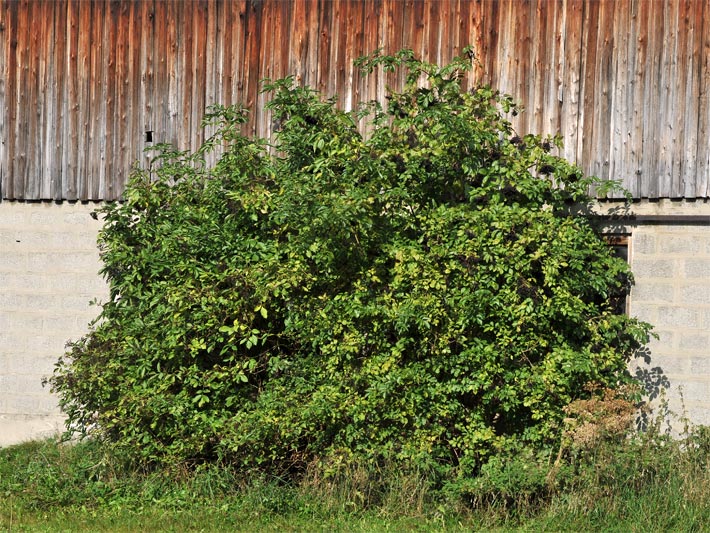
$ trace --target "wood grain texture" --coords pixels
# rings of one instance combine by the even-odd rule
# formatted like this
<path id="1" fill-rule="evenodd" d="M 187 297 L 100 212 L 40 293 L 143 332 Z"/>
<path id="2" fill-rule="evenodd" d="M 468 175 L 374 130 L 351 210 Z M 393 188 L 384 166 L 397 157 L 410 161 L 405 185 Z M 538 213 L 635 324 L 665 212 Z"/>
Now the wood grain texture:
<path id="1" fill-rule="evenodd" d="M 0 0 L 0 195 L 5 199 L 110 200 L 120 197 L 133 164 L 148 164 L 146 132 L 152 131 L 153 144 L 165 141 L 193 151 L 205 138 L 200 126 L 207 105 L 242 103 L 251 109 L 244 133 L 271 136 L 274 126 L 265 105 L 269 96 L 260 92 L 262 79 L 293 75 L 296 83 L 314 86 L 349 111 L 359 102 L 376 99 L 384 103 L 385 87 L 402 84 L 402 75 L 375 73 L 366 77 L 353 66 L 355 58 L 379 48 L 390 53 L 407 46 L 427 61 L 445 63 L 470 43 L 475 47 L 478 63 L 463 84 L 486 83 L 512 94 L 527 110 L 512 121 L 519 133 L 561 134 L 565 145 L 560 153 L 581 165 L 585 172 L 621 182 L 637 198 L 706 198 L 710 197 L 710 23 L 710 4 L 702 0 L 175 0 Z"/>

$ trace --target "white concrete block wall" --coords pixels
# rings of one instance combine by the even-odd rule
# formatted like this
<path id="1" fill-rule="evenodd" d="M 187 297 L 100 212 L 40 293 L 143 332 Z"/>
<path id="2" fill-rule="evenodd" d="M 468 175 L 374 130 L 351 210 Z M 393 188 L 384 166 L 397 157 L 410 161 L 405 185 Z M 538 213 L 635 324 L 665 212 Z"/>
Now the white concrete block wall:
<path id="1" fill-rule="evenodd" d="M 57 406 L 57 400 L 42 384 L 42 379 L 49 376 L 67 341 L 77 339 L 86 333 L 88 324 L 98 314 L 99 308 L 89 304 L 94 299 L 102 300 L 107 297 L 107 286 L 98 274 L 100 265 L 96 239 L 100 224 L 89 215 L 98 205 L 75 203 L 29 203 L 0 201 L 0 446 L 18 442 L 63 430 L 63 419 Z"/>
<path id="2" fill-rule="evenodd" d="M 96 206 L 77 203 L 24 203 L 0 201 L 0 446 L 62 430 L 63 419 L 57 407 L 57 401 L 40 382 L 49 375 L 67 340 L 78 338 L 87 331 L 87 325 L 98 313 L 98 307 L 88 305 L 90 300 L 107 298 L 107 288 L 98 274 L 100 266 L 95 239 L 101 223 L 89 217 Z M 685 414 L 695 423 L 710 424 L 710 203 L 657 202 L 636 205 L 626 214 L 662 217 L 654 221 L 609 222 L 608 230 L 630 233 L 630 261 L 637 280 L 630 297 L 630 313 L 655 325 L 659 338 L 651 343 L 651 368 L 659 366 L 670 385 L 668 395 L 671 409 Z M 694 216 L 694 223 L 661 221 L 669 215 Z M 679 400 L 678 386 L 683 389 L 684 405 Z M 608 210 L 619 213 L 619 206 L 612 205 Z"/>
<path id="3" fill-rule="evenodd" d="M 701 218 L 692 224 L 683 224 L 681 219 L 671 223 L 642 223 L 631 226 L 630 253 L 631 266 L 636 278 L 630 300 L 630 313 L 653 324 L 659 337 L 651 342 L 651 367 L 660 367 L 670 385 L 667 395 L 671 410 L 699 424 L 710 424 L 710 215 L 705 223 Z"/>

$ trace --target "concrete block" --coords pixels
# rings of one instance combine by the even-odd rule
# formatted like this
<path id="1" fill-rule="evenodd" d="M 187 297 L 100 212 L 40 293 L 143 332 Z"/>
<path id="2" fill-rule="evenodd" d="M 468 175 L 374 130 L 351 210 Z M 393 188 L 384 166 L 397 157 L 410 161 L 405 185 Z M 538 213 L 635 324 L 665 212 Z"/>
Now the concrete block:
<path id="1" fill-rule="evenodd" d="M 6 414 L 0 414 L 0 426 L 3 430 L 0 433 L 0 447 L 13 445 L 21 443 L 32 438 L 42 438 L 60 434 L 64 431 L 64 417 L 61 415 L 28 416 L 18 415 L 13 416 Z"/>
<path id="2" fill-rule="evenodd" d="M 2 370 L 0 377 L 17 374 L 30 374 L 35 373 L 39 376 L 44 373 L 51 373 L 54 367 L 54 363 L 58 360 L 59 355 L 54 359 L 50 361 L 43 361 L 42 364 L 38 364 L 39 358 L 34 357 L 31 352 L 21 352 L 14 354 L 0 354 L 0 366 Z"/>
<path id="3" fill-rule="evenodd" d="M 629 310 L 630 315 L 655 325 L 657 324 L 658 310 L 658 304 L 642 303 L 637 302 L 632 299 L 630 303 Z"/>
<path id="4" fill-rule="evenodd" d="M 699 376 L 710 376 L 710 347 L 706 347 L 706 351 L 704 355 L 696 356 L 688 358 L 689 367 L 689 371 L 692 375 Z"/>
<path id="5" fill-rule="evenodd" d="M 684 259 L 684 275 L 688 278 L 699 278 L 710 279 L 710 259 L 706 258 L 697 258 L 693 259 Z"/>
<path id="6" fill-rule="evenodd" d="M 636 232 L 632 234 L 631 242 L 632 252 L 634 257 L 650 255 L 655 255 L 657 251 L 657 241 L 655 235 L 641 232 Z"/>
<path id="7" fill-rule="evenodd" d="M 29 262 L 29 258 L 27 253 L 21 250 L 14 250 L 15 246 L 11 245 L 7 251 L 3 251 L 0 262 L 0 269 L 4 272 L 24 272 L 28 270 Z"/>
<path id="8" fill-rule="evenodd" d="M 0 313 L 14 312 L 23 310 L 27 308 L 26 299 L 28 296 L 14 292 L 0 292 Z"/>
<path id="9" fill-rule="evenodd" d="M 648 371 L 652 369 L 660 368 L 661 373 L 666 376 L 679 375 L 687 374 L 690 370 L 690 362 L 688 358 L 680 357 L 675 353 L 668 355 L 660 355 L 652 354 L 649 363 L 642 363 L 639 367 Z"/>
<path id="10" fill-rule="evenodd" d="M 46 276 L 41 273 L 32 273 L 6 272 L 0 271 L 0 285 L 3 291 L 34 292 L 43 292 L 47 287 Z"/>
<path id="11" fill-rule="evenodd" d="M 30 253 L 27 262 L 27 268 L 29 271 L 44 272 L 78 272 L 83 273 L 97 271 L 100 266 L 97 253 L 87 252 L 63 253 L 50 253 L 41 252 L 37 253 Z"/>
<path id="12" fill-rule="evenodd" d="M 57 217 L 57 213 L 39 208 L 31 211 L 28 222 L 30 227 L 55 227 L 59 221 Z"/>
<path id="13" fill-rule="evenodd" d="M 98 305 L 93 305 L 91 299 L 83 295 L 67 294 L 58 299 L 59 303 L 56 307 L 64 310 L 79 313 L 98 315 L 101 309 Z"/>
<path id="14" fill-rule="evenodd" d="M 105 298 L 107 294 L 107 285 L 97 272 L 90 272 L 83 273 L 51 273 L 44 276 L 43 281 L 47 291 L 56 294 L 63 296 L 68 295 L 79 295 L 88 298 Z"/>
<path id="15" fill-rule="evenodd" d="M 692 351 L 697 353 L 706 352 L 710 355 L 710 335 L 706 332 L 694 333 L 684 333 L 679 334 L 679 349 L 687 351 Z M 710 378 L 710 373 L 707 374 Z"/>
<path id="16" fill-rule="evenodd" d="M 30 414 L 42 416 L 45 415 L 59 415 L 58 401 L 55 397 L 51 396 L 49 392 L 45 390 L 41 395 L 25 395 L 21 396 L 9 395 L 3 409 L 0 413 L 14 415 L 25 415 Z"/>
<path id="17" fill-rule="evenodd" d="M 84 226 L 91 223 L 96 222 L 90 217 L 90 212 L 83 210 L 78 210 L 69 212 L 65 212 L 62 218 L 62 222 L 68 225 L 73 225 Z"/>
<path id="18" fill-rule="evenodd" d="M 708 281 L 704 284 L 694 283 L 683 285 L 680 292 L 679 302 L 681 302 L 685 305 L 697 304 L 698 305 L 710 306 L 710 271 L 709 274 Z"/>
<path id="19" fill-rule="evenodd" d="M 59 316 L 56 315 L 43 317 L 42 325 L 42 334 L 55 334 L 67 336 L 71 335 L 81 328 L 77 324 L 77 320 L 75 316 L 71 314 Z"/>
<path id="20" fill-rule="evenodd" d="M 646 278 L 665 278 L 670 279 L 675 277 L 676 271 L 676 262 L 671 259 L 634 258 L 632 263 L 631 268 L 637 281 Z"/>
<path id="21" fill-rule="evenodd" d="M 19 352 L 25 351 L 27 347 L 28 336 L 22 332 L 12 331 L 6 329 L 0 328 L 0 355 L 5 354 L 13 356 Z M 0 369 L 5 368 L 0 363 Z"/>
<path id="22" fill-rule="evenodd" d="M 3 312 L 0 316 L 0 329 L 14 333 L 27 332 L 27 334 L 38 334 L 42 331 L 43 320 L 42 315 L 35 313 L 31 313 L 24 311 L 18 312 Z"/>
<path id="23" fill-rule="evenodd" d="M 658 235 L 658 252 L 663 255 L 675 254 L 686 255 L 690 254 L 695 255 L 704 253 L 704 241 L 695 235 L 690 235 L 664 234 Z"/>
<path id="24" fill-rule="evenodd" d="M 686 307 L 676 306 L 659 306 L 655 324 L 661 327 L 671 327 L 693 329 L 701 328 L 701 316 L 698 310 Z"/>
<path id="25" fill-rule="evenodd" d="M 14 374 L 0 376 L 0 391 L 28 398 L 35 395 L 42 395 L 46 391 L 42 386 L 42 379 L 41 374 L 37 375 Z"/>
<path id="26" fill-rule="evenodd" d="M 686 379 L 682 385 L 683 397 L 686 402 L 691 402 L 706 403 L 710 397 L 710 379 Z"/>
<path id="27" fill-rule="evenodd" d="M 632 301 L 642 303 L 650 302 L 657 303 L 670 303 L 674 302 L 675 296 L 675 287 L 671 281 L 662 282 L 647 281 L 636 283 L 632 288 L 630 296 Z"/>
<path id="28" fill-rule="evenodd" d="M 710 408 L 706 401 L 698 404 L 692 403 L 686 406 L 686 417 L 690 420 L 693 425 L 710 425 Z"/>

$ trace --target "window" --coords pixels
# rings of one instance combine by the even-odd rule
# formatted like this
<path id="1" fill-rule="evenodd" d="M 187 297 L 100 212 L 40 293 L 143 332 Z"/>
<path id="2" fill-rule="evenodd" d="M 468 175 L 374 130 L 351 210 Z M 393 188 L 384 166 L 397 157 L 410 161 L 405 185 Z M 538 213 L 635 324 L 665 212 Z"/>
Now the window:
<path id="1" fill-rule="evenodd" d="M 603 237 L 612 250 L 614 255 L 629 263 L 629 247 L 630 235 L 626 234 L 608 234 Z M 628 297 L 631 286 L 630 280 L 624 280 L 624 288 L 620 291 L 610 296 L 611 305 L 616 314 L 628 314 L 628 308 L 629 304 Z"/>

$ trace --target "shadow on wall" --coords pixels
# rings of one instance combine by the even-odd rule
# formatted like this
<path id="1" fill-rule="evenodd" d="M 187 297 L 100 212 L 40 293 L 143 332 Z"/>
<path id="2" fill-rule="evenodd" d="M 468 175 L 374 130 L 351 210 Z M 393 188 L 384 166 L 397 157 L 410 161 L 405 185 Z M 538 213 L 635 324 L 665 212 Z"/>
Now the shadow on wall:
<path id="1" fill-rule="evenodd" d="M 632 370 L 635 377 L 642 386 L 645 398 L 648 404 L 652 404 L 665 397 L 665 393 L 670 389 L 670 381 L 660 366 L 651 366 L 652 363 L 651 352 L 648 347 L 644 347 L 638 351 L 636 367 Z M 636 423 L 638 431 L 643 431 L 649 428 L 653 418 L 651 412 L 645 411 L 641 411 L 637 419 Z"/>

